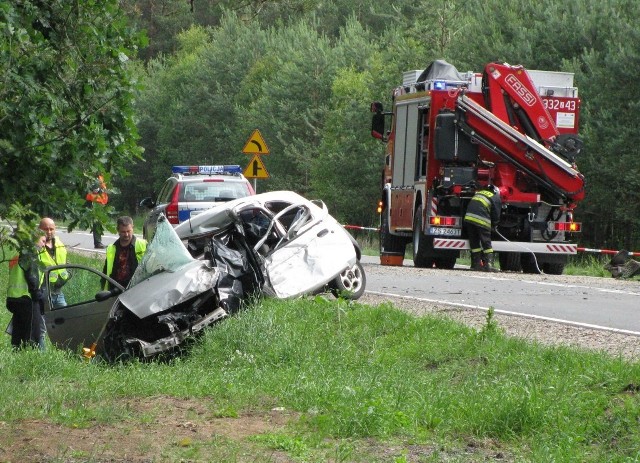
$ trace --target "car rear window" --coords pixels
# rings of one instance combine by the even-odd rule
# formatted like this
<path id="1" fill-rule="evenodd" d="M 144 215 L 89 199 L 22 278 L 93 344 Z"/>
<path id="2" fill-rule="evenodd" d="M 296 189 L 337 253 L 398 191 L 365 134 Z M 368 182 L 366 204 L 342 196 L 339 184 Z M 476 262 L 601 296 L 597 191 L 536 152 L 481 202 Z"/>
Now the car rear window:
<path id="1" fill-rule="evenodd" d="M 187 183 L 183 184 L 180 193 L 179 201 L 190 202 L 223 202 L 232 200 L 238 198 L 249 196 L 250 192 L 248 186 L 245 182 L 215 181 L 217 182 L 191 183 Z"/>

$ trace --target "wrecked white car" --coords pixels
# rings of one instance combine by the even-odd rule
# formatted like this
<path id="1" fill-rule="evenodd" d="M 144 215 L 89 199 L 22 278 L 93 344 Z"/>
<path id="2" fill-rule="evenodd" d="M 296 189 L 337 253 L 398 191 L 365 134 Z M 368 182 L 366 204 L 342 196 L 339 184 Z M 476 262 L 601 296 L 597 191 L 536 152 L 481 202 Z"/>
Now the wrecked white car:
<path id="1" fill-rule="evenodd" d="M 266 294 L 281 298 L 294 297 L 327 289 L 338 295 L 357 300 L 365 291 L 366 277 L 360 261 L 361 251 L 357 242 L 329 213 L 324 203 L 320 201 L 310 201 L 292 191 L 275 191 L 238 199 L 195 215 L 175 228 L 177 234 L 184 241 L 192 255 L 200 256 L 208 249 L 214 250 L 221 244 L 228 245 L 231 236 L 242 236 L 246 243 L 249 256 L 261 267 L 265 282 L 263 290 Z"/>
<path id="2" fill-rule="evenodd" d="M 97 355 L 110 362 L 135 358 L 144 359 L 175 352 L 209 326 L 238 310 L 253 294 L 287 298 L 329 290 L 337 296 L 357 298 L 364 292 L 366 277 L 359 261 L 360 249 L 349 233 L 329 215 L 324 204 L 311 202 L 292 192 L 273 192 L 232 201 L 221 207 L 203 212 L 174 228 L 161 215 L 154 236 L 128 287 L 124 288 L 97 269 L 75 264 L 49 267 L 45 273 L 45 284 L 49 292 L 59 290 L 50 285 L 49 271 L 66 268 L 72 276 L 62 288 L 68 306 L 54 309 L 49 300 L 45 301 L 45 317 L 49 338 L 58 347 L 83 350 L 86 357 Z M 109 291 L 102 290 L 105 279 L 115 287 Z"/>

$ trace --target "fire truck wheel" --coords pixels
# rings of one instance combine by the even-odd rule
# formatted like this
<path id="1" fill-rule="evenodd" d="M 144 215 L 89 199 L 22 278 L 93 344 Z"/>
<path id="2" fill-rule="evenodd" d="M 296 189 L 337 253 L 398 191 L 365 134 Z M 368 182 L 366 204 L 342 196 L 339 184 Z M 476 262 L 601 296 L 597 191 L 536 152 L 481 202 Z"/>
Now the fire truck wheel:
<path id="1" fill-rule="evenodd" d="M 565 263 L 555 263 L 547 262 L 542 265 L 542 270 L 543 270 L 545 274 L 554 275 L 562 275 L 565 267 Z"/>
<path id="2" fill-rule="evenodd" d="M 366 283 L 366 275 L 360 261 L 357 261 L 354 266 L 341 273 L 333 282 L 331 291 L 334 296 L 352 300 L 357 300 L 364 294 Z"/>
<path id="3" fill-rule="evenodd" d="M 422 206 L 419 206 L 414 216 L 413 239 L 413 259 L 415 267 L 424 268 L 432 268 L 434 263 L 433 248 L 433 239 L 423 234 L 422 217 Z"/>
<path id="4" fill-rule="evenodd" d="M 510 252 L 499 252 L 498 257 L 501 271 L 509 271 L 518 272 L 522 270 L 521 262 L 520 257 L 520 253 Z"/>
<path id="5" fill-rule="evenodd" d="M 454 253 L 450 253 L 450 256 L 442 257 L 438 257 L 434 258 L 435 266 L 436 268 L 445 269 L 454 269 L 457 259 L 457 255 Z"/>
<path id="6" fill-rule="evenodd" d="M 530 253 L 521 253 L 520 257 L 522 268 L 523 273 L 530 274 L 538 274 L 542 273 L 542 270 L 536 259 L 534 255 Z"/>

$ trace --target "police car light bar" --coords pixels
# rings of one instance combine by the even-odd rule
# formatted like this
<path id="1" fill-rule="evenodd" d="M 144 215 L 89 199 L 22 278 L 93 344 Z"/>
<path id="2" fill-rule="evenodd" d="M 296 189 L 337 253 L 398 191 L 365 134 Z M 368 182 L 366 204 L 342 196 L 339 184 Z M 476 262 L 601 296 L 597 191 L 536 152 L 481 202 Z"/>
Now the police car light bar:
<path id="1" fill-rule="evenodd" d="M 201 165 L 199 166 L 173 166 L 171 171 L 175 174 L 193 175 L 198 174 L 212 175 L 217 174 L 241 174 L 242 171 L 239 165 Z"/>

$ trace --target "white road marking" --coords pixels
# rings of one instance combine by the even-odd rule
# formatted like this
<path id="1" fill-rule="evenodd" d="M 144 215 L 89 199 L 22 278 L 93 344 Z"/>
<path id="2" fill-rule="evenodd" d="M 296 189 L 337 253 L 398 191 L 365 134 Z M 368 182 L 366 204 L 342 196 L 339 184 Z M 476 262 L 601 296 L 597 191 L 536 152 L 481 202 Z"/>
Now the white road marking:
<path id="1" fill-rule="evenodd" d="M 621 294 L 640 296 L 640 292 L 605 288 L 599 288 L 591 286 L 551 282 L 528 280 L 515 280 L 508 278 L 503 278 L 496 276 L 485 276 L 469 275 L 468 278 L 486 279 L 490 279 L 498 281 L 516 281 L 529 284 L 552 286 L 566 288 L 574 288 L 594 290 L 599 292 Z"/>
<path id="2" fill-rule="evenodd" d="M 614 333 L 637 336 L 640 336 L 640 332 L 607 327 L 603 326 L 577 322 L 568 320 L 554 318 L 535 315 L 517 312 L 493 309 L 494 313 L 547 321 L 573 326 L 591 329 L 595 329 Z M 366 293 L 374 295 L 383 296 L 426 302 L 441 304 L 459 307 L 487 311 L 491 308 L 477 305 L 459 303 L 442 300 L 422 298 L 391 293 L 372 291 L 367 290 Z"/>

